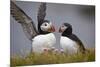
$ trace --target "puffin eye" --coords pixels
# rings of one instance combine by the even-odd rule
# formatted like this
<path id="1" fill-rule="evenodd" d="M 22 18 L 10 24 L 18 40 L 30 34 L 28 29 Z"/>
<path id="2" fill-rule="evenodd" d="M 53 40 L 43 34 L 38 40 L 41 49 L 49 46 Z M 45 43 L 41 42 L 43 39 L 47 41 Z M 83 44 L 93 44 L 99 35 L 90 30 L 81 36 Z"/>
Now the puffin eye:
<path id="1" fill-rule="evenodd" d="M 47 24 L 44 25 L 47 26 Z"/>

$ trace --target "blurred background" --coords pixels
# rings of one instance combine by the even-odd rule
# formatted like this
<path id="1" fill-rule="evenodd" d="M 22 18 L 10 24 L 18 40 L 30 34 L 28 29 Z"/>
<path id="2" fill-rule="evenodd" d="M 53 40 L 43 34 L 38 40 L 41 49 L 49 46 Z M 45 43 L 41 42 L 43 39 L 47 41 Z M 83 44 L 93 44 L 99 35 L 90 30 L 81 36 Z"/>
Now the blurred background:
<path id="1" fill-rule="evenodd" d="M 85 5 L 81 5 L 67 4 L 63 4 L 51 3 L 47 3 L 47 9 L 46 13 L 47 11 L 46 19 L 50 20 L 55 26 L 56 30 L 56 32 L 54 33 L 57 39 L 57 43 L 55 45 L 56 48 L 60 49 L 60 45 L 59 42 L 61 34 L 57 32 L 59 31 L 58 30 L 62 23 L 66 22 L 71 24 L 73 28 L 73 33 L 77 35 L 81 40 L 86 48 L 95 48 L 95 6 Z M 20 24 L 15 21 L 11 15 L 10 18 L 11 16 L 10 21 L 11 21 L 10 24 L 10 42 L 11 46 L 10 50 L 11 52 L 11 56 L 14 55 L 26 55 L 30 52 L 31 48 L 32 44 L 31 46 L 31 41 L 28 40 L 24 33 L 22 28 Z M 35 23 L 37 26 L 37 14 L 38 8 L 40 4 L 39 2 L 31 2 L 17 1 L 16 3 L 28 16 L 32 18 L 32 19 Z"/>

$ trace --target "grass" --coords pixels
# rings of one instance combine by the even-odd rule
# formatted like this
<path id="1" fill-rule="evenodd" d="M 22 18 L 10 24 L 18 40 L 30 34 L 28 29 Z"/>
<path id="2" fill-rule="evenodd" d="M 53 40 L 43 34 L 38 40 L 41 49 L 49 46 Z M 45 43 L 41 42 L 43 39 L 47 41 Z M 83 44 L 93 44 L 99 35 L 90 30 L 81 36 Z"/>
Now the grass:
<path id="1" fill-rule="evenodd" d="M 71 55 L 67 55 L 63 53 L 59 53 L 49 52 L 45 52 L 41 54 L 32 53 L 27 56 L 22 58 L 23 57 L 17 56 L 16 56 L 9 58 L 11 59 L 10 63 L 11 61 L 11 66 L 16 66 L 31 65 L 35 65 L 50 64 L 56 64 L 67 63 L 82 62 L 88 62 L 95 61 L 95 51 L 96 50 L 92 49 L 87 50 L 90 51 L 85 53 L 85 54 L 78 53 L 78 54 Z"/>

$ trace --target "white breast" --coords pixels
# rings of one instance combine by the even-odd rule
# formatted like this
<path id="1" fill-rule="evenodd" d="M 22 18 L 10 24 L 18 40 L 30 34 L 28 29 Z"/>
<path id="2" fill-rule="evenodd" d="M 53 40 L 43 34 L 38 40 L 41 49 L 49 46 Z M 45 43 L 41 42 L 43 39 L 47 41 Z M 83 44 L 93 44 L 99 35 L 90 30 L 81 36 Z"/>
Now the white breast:
<path id="1" fill-rule="evenodd" d="M 67 37 L 61 36 L 60 43 L 60 45 L 64 51 L 65 52 L 68 54 L 70 54 L 77 53 L 78 49 L 77 43 L 76 42 L 72 40 Z"/>
<path id="2" fill-rule="evenodd" d="M 32 44 L 32 48 L 33 52 L 40 53 L 42 53 L 44 49 L 49 49 L 53 47 L 56 42 L 56 39 L 54 34 L 52 33 L 48 33 L 50 34 L 43 35 L 39 35 L 32 39 L 33 40 Z"/>

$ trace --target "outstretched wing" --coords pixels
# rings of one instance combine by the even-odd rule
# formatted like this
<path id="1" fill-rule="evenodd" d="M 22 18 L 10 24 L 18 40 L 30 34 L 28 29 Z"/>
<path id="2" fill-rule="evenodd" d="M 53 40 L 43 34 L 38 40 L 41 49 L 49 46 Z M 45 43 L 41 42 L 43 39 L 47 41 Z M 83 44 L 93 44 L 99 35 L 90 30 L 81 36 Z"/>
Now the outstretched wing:
<path id="1" fill-rule="evenodd" d="M 41 3 L 40 7 L 39 7 L 37 19 L 38 19 L 38 24 L 40 24 L 40 26 L 43 22 L 45 18 L 46 14 L 46 3 Z"/>
<path id="2" fill-rule="evenodd" d="M 21 24 L 22 27 L 24 32 L 30 41 L 34 36 L 38 35 L 37 34 L 37 31 L 35 26 L 34 23 L 30 17 L 26 15 L 24 11 L 18 7 L 15 3 L 11 1 L 11 8 L 10 6 L 11 10 L 11 14 L 13 17 L 13 19 L 14 17 L 16 21 Z"/>

